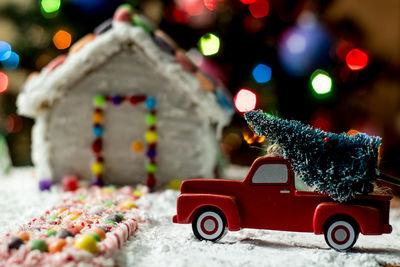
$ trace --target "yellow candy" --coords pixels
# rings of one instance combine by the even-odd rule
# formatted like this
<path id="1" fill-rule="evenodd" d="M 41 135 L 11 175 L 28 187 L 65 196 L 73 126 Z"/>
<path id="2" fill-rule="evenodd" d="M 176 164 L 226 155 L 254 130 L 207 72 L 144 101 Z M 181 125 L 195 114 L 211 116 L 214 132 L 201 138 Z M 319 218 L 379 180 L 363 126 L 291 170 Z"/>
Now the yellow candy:
<path id="1" fill-rule="evenodd" d="M 101 124 L 103 121 L 103 115 L 104 114 L 98 112 L 94 113 L 92 118 L 94 123 Z"/>
<path id="2" fill-rule="evenodd" d="M 131 194 L 137 197 L 141 197 L 142 196 L 142 192 L 138 190 L 136 190 Z"/>
<path id="3" fill-rule="evenodd" d="M 132 145 L 132 150 L 137 153 L 138 153 L 142 152 L 144 148 L 144 144 L 140 141 L 135 141 Z"/>
<path id="4" fill-rule="evenodd" d="M 83 250 L 85 250 L 93 254 L 97 253 L 98 251 L 97 243 L 95 238 L 93 236 L 86 234 L 82 234 L 76 238 L 74 244 L 76 248 Z"/>
<path id="5" fill-rule="evenodd" d="M 147 142 L 151 144 L 151 143 L 155 143 L 157 140 L 157 133 L 154 131 L 147 131 L 145 135 L 145 138 Z"/>
<path id="6" fill-rule="evenodd" d="M 100 174 L 102 174 L 104 170 L 104 165 L 101 163 L 97 162 L 93 164 L 92 167 L 92 172 L 97 175 Z"/>
<path id="7" fill-rule="evenodd" d="M 181 187 L 182 180 L 178 179 L 174 179 L 170 181 L 169 186 L 170 189 L 177 190 L 179 191 L 180 189 L 180 185 Z"/>
<path id="8" fill-rule="evenodd" d="M 67 217 L 67 218 L 72 221 L 77 219 L 80 217 L 76 216 L 78 215 L 72 214 Z"/>
<path id="9" fill-rule="evenodd" d="M 122 206 L 128 208 L 136 208 L 136 205 L 134 203 L 127 201 L 123 203 L 122 202 Z"/>

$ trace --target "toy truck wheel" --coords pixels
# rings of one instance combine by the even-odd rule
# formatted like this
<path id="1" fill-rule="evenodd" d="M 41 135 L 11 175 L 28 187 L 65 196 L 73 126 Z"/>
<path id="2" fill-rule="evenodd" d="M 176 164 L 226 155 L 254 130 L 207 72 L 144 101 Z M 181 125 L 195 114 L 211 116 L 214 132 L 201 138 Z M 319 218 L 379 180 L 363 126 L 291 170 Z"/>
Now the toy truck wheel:
<path id="1" fill-rule="evenodd" d="M 346 251 L 351 249 L 354 245 L 357 240 L 359 234 L 359 230 L 357 224 L 351 220 L 344 218 L 336 218 L 327 223 L 324 233 L 326 243 L 332 248 L 338 251 Z"/>
<path id="2" fill-rule="evenodd" d="M 192 227 L 194 235 L 200 240 L 216 241 L 220 239 L 224 235 L 226 231 L 226 220 L 224 214 L 220 210 L 213 208 L 209 208 L 201 211 L 196 215 L 192 223 Z"/>

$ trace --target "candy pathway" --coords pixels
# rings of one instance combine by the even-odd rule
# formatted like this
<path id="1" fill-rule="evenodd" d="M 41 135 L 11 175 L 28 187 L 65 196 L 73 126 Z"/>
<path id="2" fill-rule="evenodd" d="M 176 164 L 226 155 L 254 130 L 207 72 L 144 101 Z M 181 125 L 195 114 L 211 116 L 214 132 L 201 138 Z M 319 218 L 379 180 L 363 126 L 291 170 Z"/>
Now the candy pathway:
<path id="1" fill-rule="evenodd" d="M 237 232 L 229 232 L 219 243 L 199 242 L 194 238 L 190 225 L 177 225 L 171 223 L 171 218 L 176 212 L 176 200 L 178 192 L 170 190 L 149 194 L 145 194 L 134 202 L 138 207 L 135 216 L 139 216 L 138 229 L 126 244 L 109 255 L 100 256 L 105 260 L 101 263 L 122 266 L 257 266 L 373 266 L 400 265 L 400 211 L 399 206 L 392 208 L 390 218 L 393 229 L 393 233 L 389 235 L 377 236 L 360 236 L 353 251 L 346 253 L 339 253 L 328 248 L 324 241 L 323 236 L 317 236 L 313 234 L 255 230 L 247 229 Z M 31 169 L 17 170 L 10 177 L 0 178 L 0 236 L 18 231 L 18 226 L 30 221 L 52 207 L 62 204 L 61 192 L 55 191 L 42 193 L 36 192 L 37 182 L 31 178 Z M 229 177 L 243 176 L 242 169 L 230 169 Z"/>
<path id="2" fill-rule="evenodd" d="M 126 186 L 118 189 L 112 186 L 102 188 L 98 187 L 82 188 L 74 192 L 64 193 L 58 192 L 62 197 L 57 204 L 38 216 L 2 237 L 0 241 L 0 266 L 22 265 L 27 266 L 63 266 L 67 264 L 73 266 L 79 263 L 85 263 L 95 266 L 114 266 L 115 262 L 112 256 L 115 251 L 121 248 L 126 241 L 135 233 L 138 227 L 138 221 L 141 217 L 137 211 L 136 200 L 148 191 L 146 186 L 134 188 Z"/>

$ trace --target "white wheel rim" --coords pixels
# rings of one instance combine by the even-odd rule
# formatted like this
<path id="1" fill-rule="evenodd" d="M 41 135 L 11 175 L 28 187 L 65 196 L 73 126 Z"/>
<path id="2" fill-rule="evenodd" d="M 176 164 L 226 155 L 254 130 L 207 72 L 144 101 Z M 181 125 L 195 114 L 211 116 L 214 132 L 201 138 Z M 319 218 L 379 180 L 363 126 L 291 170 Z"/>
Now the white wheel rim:
<path id="1" fill-rule="evenodd" d="M 223 231 L 223 222 L 221 216 L 215 212 L 212 211 L 208 211 L 201 214 L 198 219 L 197 222 L 196 226 L 198 231 L 201 236 L 205 239 L 211 240 L 217 238 Z"/>
<path id="2" fill-rule="evenodd" d="M 327 238 L 330 245 L 334 248 L 339 250 L 343 250 L 347 249 L 353 244 L 356 234 L 354 229 L 352 225 L 349 223 L 345 221 L 337 221 L 329 226 L 327 233 Z"/>

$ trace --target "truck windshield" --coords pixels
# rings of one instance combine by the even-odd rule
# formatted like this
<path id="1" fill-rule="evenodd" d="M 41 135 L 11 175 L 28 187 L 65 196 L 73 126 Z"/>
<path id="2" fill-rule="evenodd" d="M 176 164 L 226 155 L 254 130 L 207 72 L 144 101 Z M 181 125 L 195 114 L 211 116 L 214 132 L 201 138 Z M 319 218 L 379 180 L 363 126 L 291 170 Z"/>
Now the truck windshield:
<path id="1" fill-rule="evenodd" d="M 288 182 L 288 173 L 287 166 L 284 164 L 264 164 L 260 166 L 259 166 L 257 170 L 255 172 L 252 178 L 252 183 L 257 184 L 284 184 Z"/>

